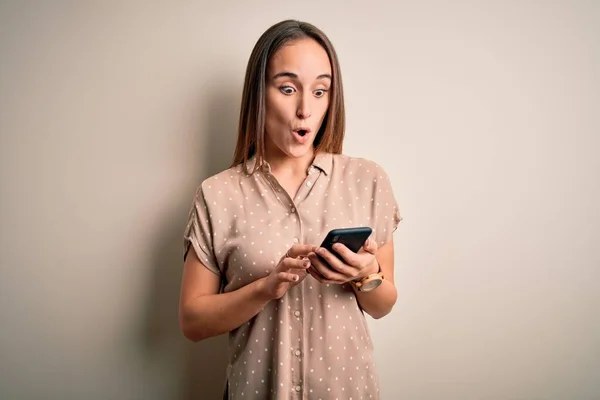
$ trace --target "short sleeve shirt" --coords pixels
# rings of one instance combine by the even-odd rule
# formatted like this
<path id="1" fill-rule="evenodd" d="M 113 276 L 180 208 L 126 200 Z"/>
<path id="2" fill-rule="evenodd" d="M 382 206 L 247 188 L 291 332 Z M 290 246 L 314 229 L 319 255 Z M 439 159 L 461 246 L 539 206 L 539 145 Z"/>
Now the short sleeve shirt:
<path id="1" fill-rule="evenodd" d="M 267 162 L 252 173 L 256 158 L 249 159 L 248 169 L 239 165 L 206 179 L 199 187 L 194 198 L 184 236 L 184 252 L 192 246 L 204 266 L 221 278 L 223 292 L 231 292 L 269 274 L 289 248 L 296 243 L 319 245 L 331 229 L 349 227 L 368 226 L 373 229 L 372 238 L 381 246 L 390 241 L 401 219 L 397 203 L 387 174 L 380 166 L 370 160 L 329 153 L 317 153 L 307 172 L 307 176 L 294 198 L 290 197 L 271 173 Z M 372 356 L 373 346 L 365 316 L 350 285 L 323 284 L 308 275 L 303 281 L 289 290 L 282 298 L 269 302 L 255 317 L 229 333 L 229 357 L 226 392 L 229 399 L 379 399 L 378 377 Z"/>

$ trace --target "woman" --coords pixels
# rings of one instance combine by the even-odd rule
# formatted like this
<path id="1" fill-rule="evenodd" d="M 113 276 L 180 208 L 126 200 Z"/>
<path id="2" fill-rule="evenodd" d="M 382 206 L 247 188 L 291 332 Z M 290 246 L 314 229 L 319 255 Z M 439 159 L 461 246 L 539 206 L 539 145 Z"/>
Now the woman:
<path id="1" fill-rule="evenodd" d="M 227 373 L 226 398 L 277 399 L 303 398 L 354 399 L 379 397 L 378 379 L 372 358 L 372 344 L 363 311 L 377 319 L 390 312 L 397 298 L 393 277 L 394 253 L 392 235 L 401 219 L 387 174 L 374 162 L 341 155 L 345 124 L 342 83 L 339 64 L 334 48 L 324 33 L 308 23 L 288 20 L 272 26 L 259 39 L 250 57 L 245 78 L 237 144 L 233 167 L 203 181 L 195 195 L 184 237 L 184 268 L 180 304 L 180 326 L 186 337 L 194 341 L 229 332 L 230 359 Z M 344 261 L 318 246 L 332 228 L 370 226 L 374 232 L 356 254 L 341 244 L 334 248 Z"/>

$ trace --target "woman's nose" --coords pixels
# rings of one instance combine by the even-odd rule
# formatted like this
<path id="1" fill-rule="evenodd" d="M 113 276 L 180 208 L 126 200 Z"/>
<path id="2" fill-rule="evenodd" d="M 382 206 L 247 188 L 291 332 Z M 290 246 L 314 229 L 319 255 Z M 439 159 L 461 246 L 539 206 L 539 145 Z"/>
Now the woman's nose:
<path id="1" fill-rule="evenodd" d="M 303 119 L 308 119 L 311 115 L 309 100 L 303 96 L 300 100 L 298 105 L 297 114 L 298 118 Z"/>

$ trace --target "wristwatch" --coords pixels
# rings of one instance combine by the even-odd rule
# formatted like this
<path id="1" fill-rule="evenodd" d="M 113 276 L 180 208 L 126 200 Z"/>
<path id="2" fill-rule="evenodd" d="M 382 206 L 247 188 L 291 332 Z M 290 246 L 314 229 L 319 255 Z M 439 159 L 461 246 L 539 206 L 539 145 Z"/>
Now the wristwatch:
<path id="1" fill-rule="evenodd" d="M 379 286 L 383 283 L 384 276 L 379 266 L 379 270 L 376 274 L 371 274 L 357 281 L 351 281 L 352 284 L 358 291 L 365 292 L 371 291 Z"/>

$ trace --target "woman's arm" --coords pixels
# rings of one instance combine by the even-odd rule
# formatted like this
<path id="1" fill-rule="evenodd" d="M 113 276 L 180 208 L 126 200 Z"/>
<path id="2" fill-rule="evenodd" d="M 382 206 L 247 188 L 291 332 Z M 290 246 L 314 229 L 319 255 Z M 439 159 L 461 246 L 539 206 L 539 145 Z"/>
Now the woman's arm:
<path id="1" fill-rule="evenodd" d="M 227 293 L 219 293 L 220 285 L 220 277 L 204 266 L 191 246 L 184 264 L 179 307 L 179 319 L 180 327 L 185 337 L 193 341 L 197 341 L 231 331 L 245 323 L 261 311 L 268 302 L 274 299 L 282 297 L 292 285 L 299 283 L 306 275 L 306 261 L 298 258 L 314 249 L 312 246 L 296 245 L 288 251 L 288 257 L 284 257 L 272 273 L 266 277 L 261 278 L 237 290 Z"/>
<path id="2" fill-rule="evenodd" d="M 397 291 L 394 282 L 394 249 L 393 240 L 392 240 L 377 250 L 374 264 L 369 270 L 367 274 L 377 273 L 380 266 L 384 277 L 382 284 L 375 289 L 368 292 L 362 292 L 353 287 L 359 304 L 363 310 L 376 319 L 382 318 L 390 312 L 395 304 L 397 299 Z"/>

